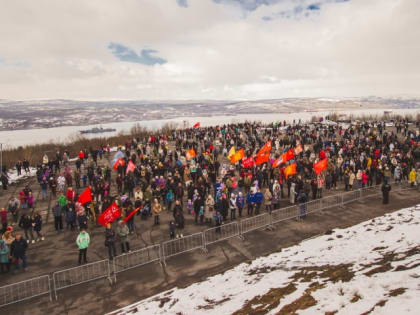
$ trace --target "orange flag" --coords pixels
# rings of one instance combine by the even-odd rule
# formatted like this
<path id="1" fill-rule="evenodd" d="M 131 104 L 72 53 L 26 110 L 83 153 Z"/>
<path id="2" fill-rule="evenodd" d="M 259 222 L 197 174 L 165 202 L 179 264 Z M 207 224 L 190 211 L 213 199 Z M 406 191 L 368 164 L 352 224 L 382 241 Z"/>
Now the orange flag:
<path id="1" fill-rule="evenodd" d="M 235 153 L 230 159 L 231 164 L 234 164 L 239 161 L 242 160 L 245 155 L 244 149 L 240 149 L 240 150 L 235 152 Z"/>
<path id="2" fill-rule="evenodd" d="M 297 173 L 296 168 L 296 162 L 293 163 L 286 167 L 284 172 L 285 174 L 286 180 L 289 176 L 294 175 Z"/>
<path id="3" fill-rule="evenodd" d="M 265 152 L 265 153 L 257 155 L 255 160 L 255 164 L 258 165 L 268 162 L 270 154 L 270 152 Z"/>
<path id="4" fill-rule="evenodd" d="M 272 144 L 271 140 L 269 141 L 258 151 L 257 156 L 259 156 L 267 152 L 270 152 L 272 148 Z"/>
<path id="5" fill-rule="evenodd" d="M 326 169 L 328 164 L 328 158 L 326 158 L 316 163 L 314 163 L 313 167 L 315 171 L 315 173 L 319 175 L 322 171 Z"/>
<path id="6" fill-rule="evenodd" d="M 189 160 L 197 155 L 196 154 L 196 153 L 194 149 L 191 149 L 187 151 L 186 155 L 186 159 Z"/>

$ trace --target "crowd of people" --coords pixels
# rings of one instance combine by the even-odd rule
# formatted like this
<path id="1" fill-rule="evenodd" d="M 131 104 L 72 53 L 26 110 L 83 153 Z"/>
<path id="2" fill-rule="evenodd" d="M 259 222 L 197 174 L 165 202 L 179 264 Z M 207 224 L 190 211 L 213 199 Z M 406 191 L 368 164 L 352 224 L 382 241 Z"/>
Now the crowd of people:
<path id="1" fill-rule="evenodd" d="M 275 124 L 243 123 L 211 127 L 174 130 L 168 134 L 158 134 L 134 138 L 121 145 L 114 153 L 109 146 L 100 146 L 81 151 L 74 163 L 70 161 L 68 152 L 57 152 L 52 160 L 46 154 L 36 172 L 40 192 L 36 198 L 53 200 L 52 211 L 56 233 L 79 231 L 76 241 L 79 251 L 78 264 L 87 263 L 87 252 L 90 242 L 89 230 L 98 228 L 98 217 L 115 202 L 121 210 L 121 216 L 113 223 L 105 224 L 104 243 L 110 260 L 117 255 L 116 243 L 120 243 L 121 253 L 130 252 L 130 235 L 136 231 L 136 220 L 150 220 L 153 225 L 161 225 L 160 215 L 165 211 L 171 215 L 168 225 L 169 237 L 173 239 L 183 236 L 188 217 L 197 225 L 215 226 L 217 232 L 224 223 L 297 203 L 302 204 L 313 199 L 322 198 L 326 191 L 341 189 L 346 191 L 374 185 L 381 185 L 385 203 L 388 199 L 392 179 L 396 182 L 406 181 L 420 188 L 420 138 L 418 125 L 411 126 L 405 121 L 398 124 L 396 129 L 387 129 L 383 122 L 368 122 L 353 124 L 337 124 L 303 123 L 299 121 L 289 125 L 285 122 Z M 8 272 L 12 264 L 18 269 L 21 263 L 26 270 L 26 249 L 31 244 L 45 240 L 42 215 L 36 205 L 35 195 L 29 185 L 9 200 L 7 207 L 0 209 L 1 222 L 0 259 L 2 271 Z M 79 200 L 80 193 L 89 187 L 92 201 L 84 203 Z M 239 160 L 232 160 L 232 153 L 243 150 Z M 313 166 L 322 161 L 326 164 L 320 172 Z M 16 166 L 26 170 L 29 166 L 25 163 L 17 162 Z M 284 154 L 292 151 L 287 160 L 281 160 Z M 289 168 L 293 163 L 294 171 L 290 173 Z M 305 218 L 304 207 L 300 217 Z M 252 161 L 245 165 L 243 160 Z"/>

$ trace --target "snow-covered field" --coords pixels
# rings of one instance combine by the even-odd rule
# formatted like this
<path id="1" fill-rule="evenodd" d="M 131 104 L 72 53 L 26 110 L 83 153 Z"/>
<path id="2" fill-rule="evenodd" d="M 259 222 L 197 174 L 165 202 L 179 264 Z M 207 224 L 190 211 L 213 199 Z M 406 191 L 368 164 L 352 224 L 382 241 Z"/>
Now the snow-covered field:
<path id="1" fill-rule="evenodd" d="M 346 229 L 336 229 L 325 235 L 304 241 L 297 245 L 271 255 L 257 259 L 249 264 L 244 263 L 222 274 L 217 275 L 183 289 L 176 288 L 149 298 L 114 312 L 113 314 L 251 314 L 363 314 L 419 314 L 420 288 L 420 205 L 376 218 Z"/>
<path id="2" fill-rule="evenodd" d="M 31 167 L 29 170 L 31 172 L 27 173 L 22 169 L 21 175 L 19 177 L 16 169 L 11 169 L 7 171 L 7 175 L 9 176 L 9 184 L 11 184 L 21 180 L 26 179 L 32 176 L 35 176 L 36 174 L 36 168 Z M 0 186 L 2 186 L 2 184 L 0 181 Z"/>
<path id="3" fill-rule="evenodd" d="M 100 124 L 104 128 L 113 128 L 117 131 L 100 134 L 94 134 L 84 135 L 90 138 L 105 137 L 113 136 L 121 132 L 129 132 L 134 125 L 139 124 L 144 127 L 153 130 L 159 129 L 167 123 L 177 124 L 181 128 L 185 120 L 189 127 L 199 121 L 203 127 L 208 126 L 248 121 L 261 121 L 267 123 L 281 121 L 285 120 L 289 122 L 300 119 L 304 121 L 310 120 L 312 116 L 323 117 L 331 113 L 332 108 L 331 110 L 312 112 L 260 114 L 243 114 L 227 116 L 179 117 L 179 118 L 156 120 L 108 123 Z M 45 143 L 53 141 L 62 142 L 68 142 L 72 136 L 80 135 L 78 131 L 100 126 L 97 124 L 94 125 L 80 126 L 70 126 L 49 128 L 5 131 L 0 131 L 0 138 L 4 147 L 13 147 L 37 144 Z M 362 110 L 341 110 L 336 112 L 342 114 L 365 115 L 383 115 L 384 109 L 372 109 L 368 110 L 364 109 Z M 420 109 L 394 109 L 393 114 L 410 115 L 415 115 L 420 112 Z"/>

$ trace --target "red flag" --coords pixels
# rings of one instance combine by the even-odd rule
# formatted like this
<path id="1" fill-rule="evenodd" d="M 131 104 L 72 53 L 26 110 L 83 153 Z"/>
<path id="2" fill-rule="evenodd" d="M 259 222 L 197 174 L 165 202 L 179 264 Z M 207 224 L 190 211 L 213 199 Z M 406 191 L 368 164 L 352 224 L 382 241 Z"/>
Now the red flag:
<path id="1" fill-rule="evenodd" d="M 272 148 L 272 144 L 271 140 L 269 141 L 258 151 L 257 156 L 259 156 L 267 152 L 270 152 Z"/>
<path id="2" fill-rule="evenodd" d="M 129 172 L 133 172 L 136 167 L 136 165 L 130 160 L 127 166 L 126 173 L 127 175 Z"/>
<path id="3" fill-rule="evenodd" d="M 90 187 L 87 187 L 80 195 L 77 201 L 83 205 L 88 202 L 92 201 L 92 196 Z"/>
<path id="4" fill-rule="evenodd" d="M 313 167 L 315 171 L 315 173 L 319 175 L 322 171 L 326 169 L 328 164 L 328 158 L 326 158 L 316 163 L 314 163 Z"/>
<path id="5" fill-rule="evenodd" d="M 131 218 L 133 216 L 144 207 L 142 206 L 139 207 L 130 212 L 123 220 L 124 222 L 128 222 Z"/>
<path id="6" fill-rule="evenodd" d="M 125 165 L 125 161 L 121 158 L 120 158 L 114 163 L 113 168 L 115 170 L 117 170 L 119 165 L 123 166 Z"/>
<path id="7" fill-rule="evenodd" d="M 248 168 L 254 166 L 255 164 L 254 158 L 252 156 L 242 161 L 242 164 L 243 168 Z"/>
<path id="8" fill-rule="evenodd" d="M 293 163 L 286 167 L 284 172 L 285 174 L 286 179 L 290 176 L 295 174 L 297 173 L 296 168 L 296 162 Z"/>
<path id="9" fill-rule="evenodd" d="M 281 159 L 282 157 L 282 163 L 285 163 L 290 160 L 294 158 L 294 154 L 292 149 L 289 149 L 286 153 L 282 154 Z"/>
<path id="10" fill-rule="evenodd" d="M 256 165 L 259 165 L 265 163 L 269 160 L 270 152 L 266 152 L 260 155 L 257 155 L 256 160 L 255 158 Z"/>
<path id="11" fill-rule="evenodd" d="M 198 122 L 192 126 L 194 127 L 192 128 L 199 128 L 200 126 L 200 122 Z"/>
<path id="12" fill-rule="evenodd" d="M 121 216 L 121 211 L 115 202 L 114 202 L 100 215 L 98 219 L 98 223 L 104 226 L 105 226 L 109 223 L 111 223 Z"/>
<path id="13" fill-rule="evenodd" d="M 275 168 L 282 164 L 283 162 L 283 161 L 282 157 L 278 157 L 280 158 L 276 159 L 272 165 L 273 168 Z"/>

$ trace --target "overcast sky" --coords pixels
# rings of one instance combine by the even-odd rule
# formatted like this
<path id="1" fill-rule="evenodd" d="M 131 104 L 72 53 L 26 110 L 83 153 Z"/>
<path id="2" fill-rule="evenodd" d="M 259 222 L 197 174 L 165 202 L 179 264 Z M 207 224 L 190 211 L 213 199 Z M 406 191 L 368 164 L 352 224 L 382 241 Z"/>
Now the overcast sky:
<path id="1" fill-rule="evenodd" d="M 416 0 L 38 0 L 0 0 L 0 99 L 48 99 L 55 98 L 78 99 L 257 99 L 292 97 L 389 96 L 420 96 L 420 1 Z"/>

